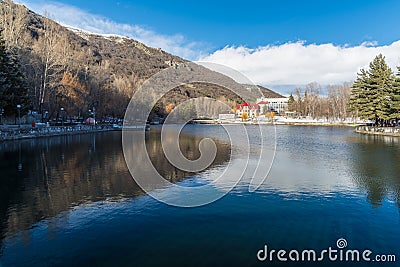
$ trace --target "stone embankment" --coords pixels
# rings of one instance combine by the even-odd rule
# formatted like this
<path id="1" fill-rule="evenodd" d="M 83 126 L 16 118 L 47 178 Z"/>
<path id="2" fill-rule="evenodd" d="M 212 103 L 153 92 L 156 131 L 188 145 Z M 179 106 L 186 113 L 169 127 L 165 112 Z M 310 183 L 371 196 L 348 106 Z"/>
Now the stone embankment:
<path id="1" fill-rule="evenodd" d="M 390 136 L 400 136 L 400 127 L 385 127 L 365 126 L 357 126 L 355 130 L 355 132 L 365 134 L 381 135 Z"/>
<path id="2" fill-rule="evenodd" d="M 11 140 L 25 139 L 32 138 L 45 137 L 65 135 L 80 134 L 84 133 L 99 132 L 114 130 L 113 125 L 84 125 L 68 126 L 34 127 L 26 125 L 21 125 L 21 127 L 15 126 L 0 126 L 0 141 Z"/>

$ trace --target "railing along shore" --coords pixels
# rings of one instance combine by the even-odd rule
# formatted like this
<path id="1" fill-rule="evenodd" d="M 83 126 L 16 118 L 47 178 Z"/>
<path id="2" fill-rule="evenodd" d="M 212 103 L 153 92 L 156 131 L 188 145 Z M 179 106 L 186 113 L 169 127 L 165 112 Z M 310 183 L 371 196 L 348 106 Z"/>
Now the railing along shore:
<path id="1" fill-rule="evenodd" d="M 386 127 L 366 126 L 357 126 L 355 130 L 355 132 L 365 134 L 381 135 L 394 136 L 400 136 L 400 127 Z"/>
<path id="2" fill-rule="evenodd" d="M 0 141 L 11 140 L 23 139 L 41 137 L 45 137 L 65 135 L 87 133 L 94 132 L 109 131 L 114 129 L 112 125 L 77 125 L 73 126 L 61 126 L 39 127 L 23 126 L 19 127 L 13 126 L 0 126 Z"/>

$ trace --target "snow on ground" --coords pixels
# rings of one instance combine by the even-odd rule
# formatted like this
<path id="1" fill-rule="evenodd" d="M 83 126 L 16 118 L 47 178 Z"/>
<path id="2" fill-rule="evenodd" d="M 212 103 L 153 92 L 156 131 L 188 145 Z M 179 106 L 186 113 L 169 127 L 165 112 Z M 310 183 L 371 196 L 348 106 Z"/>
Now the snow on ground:
<path id="1" fill-rule="evenodd" d="M 291 123 L 295 123 L 316 124 L 362 124 L 370 122 L 370 121 L 352 118 L 346 118 L 345 120 L 328 118 L 330 119 L 324 118 L 313 118 L 309 116 L 305 117 L 295 118 L 277 116 L 277 117 L 273 118 L 276 123 L 284 123 L 282 124 Z"/>
<path id="2" fill-rule="evenodd" d="M 100 36 L 106 39 L 111 40 L 112 37 L 117 43 L 123 43 L 124 41 L 124 39 L 132 39 L 128 37 L 115 34 L 104 34 L 94 33 L 84 30 L 67 25 L 61 23 L 61 25 L 65 27 L 69 30 L 73 32 L 81 37 L 86 40 L 89 40 L 89 37 L 92 36 Z"/>

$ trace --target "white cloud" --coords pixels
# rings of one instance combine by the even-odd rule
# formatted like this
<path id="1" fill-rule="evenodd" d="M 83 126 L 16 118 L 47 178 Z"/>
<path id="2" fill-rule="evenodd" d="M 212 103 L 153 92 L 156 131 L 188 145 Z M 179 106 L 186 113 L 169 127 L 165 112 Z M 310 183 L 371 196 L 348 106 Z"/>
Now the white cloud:
<path id="1" fill-rule="evenodd" d="M 286 93 L 290 92 L 294 86 L 300 86 L 312 82 L 317 82 L 323 85 L 336 84 L 353 81 L 360 67 L 368 67 L 369 62 L 378 54 L 382 53 L 391 67 L 396 70 L 395 66 L 400 65 L 400 40 L 385 46 L 380 46 L 374 41 L 365 42 L 357 46 L 340 46 L 329 43 L 323 44 L 307 44 L 303 41 L 276 45 L 261 46 L 257 48 L 250 48 L 242 46 L 227 46 L 208 55 L 203 52 L 208 50 L 203 43 L 189 41 L 182 35 L 178 34 L 173 36 L 160 34 L 143 26 L 118 23 L 103 16 L 95 15 L 75 7 L 61 3 L 41 0 L 16 0 L 16 1 L 41 14 L 47 13 L 60 23 L 91 32 L 101 34 L 114 34 L 131 37 L 152 47 L 159 47 L 168 52 L 189 59 L 222 64 L 239 71 L 248 76 L 253 82 L 273 88 Z"/>
<path id="2" fill-rule="evenodd" d="M 228 46 L 200 59 L 206 61 L 226 65 L 239 71 L 245 74 L 255 83 L 268 86 L 278 88 L 278 85 L 304 85 L 311 82 L 317 82 L 323 85 L 336 84 L 353 81 L 356 77 L 357 71 L 362 67 L 366 68 L 376 55 L 382 53 L 393 70 L 397 71 L 396 66 L 400 65 L 400 40 L 386 46 L 377 46 L 377 42 L 372 42 L 364 43 L 358 46 L 351 47 L 347 46 L 337 46 L 329 43 L 325 44 L 307 44 L 304 42 L 288 43 L 275 46 L 265 46 L 254 49 L 241 46 L 235 47 Z"/>
<path id="3" fill-rule="evenodd" d="M 188 59 L 196 59 L 202 55 L 202 49 L 205 45 L 201 43 L 188 41 L 185 37 L 179 34 L 173 35 L 172 36 L 160 34 L 152 30 L 147 29 L 143 26 L 126 24 L 116 22 L 105 17 L 89 13 L 76 7 L 57 2 L 38 0 L 40 1 L 33 1 L 17 0 L 17 2 L 26 6 L 30 9 L 42 15 L 50 16 L 53 19 L 62 24 L 93 33 L 100 34 L 113 34 L 130 37 L 152 47 L 161 48 L 168 52 L 182 57 Z"/>

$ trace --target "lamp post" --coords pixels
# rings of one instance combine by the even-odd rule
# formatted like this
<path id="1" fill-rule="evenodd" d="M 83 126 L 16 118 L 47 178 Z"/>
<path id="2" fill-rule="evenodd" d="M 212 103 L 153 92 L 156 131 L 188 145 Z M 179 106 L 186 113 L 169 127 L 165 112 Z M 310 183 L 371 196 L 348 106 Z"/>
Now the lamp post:
<path id="1" fill-rule="evenodd" d="M 19 104 L 17 105 L 18 113 L 18 123 L 20 129 L 21 126 L 20 113 L 21 105 Z"/>
<path id="2" fill-rule="evenodd" d="M 89 125 L 91 125 L 92 111 L 90 108 L 88 111 L 88 116 L 89 116 L 87 120 L 86 119 L 86 124 Z"/>
<path id="3" fill-rule="evenodd" d="M 90 120 L 89 124 L 92 125 L 92 126 L 96 124 L 95 119 L 95 108 L 94 106 L 92 110 L 89 109 L 89 112 Z"/>
<path id="4" fill-rule="evenodd" d="M 64 109 L 65 108 L 61 107 L 61 114 L 62 126 L 64 126 L 64 117 L 63 112 L 64 114 Z"/>
<path id="5" fill-rule="evenodd" d="M 93 113 L 94 125 L 96 125 L 95 111 L 95 107 L 93 107 Z"/>

